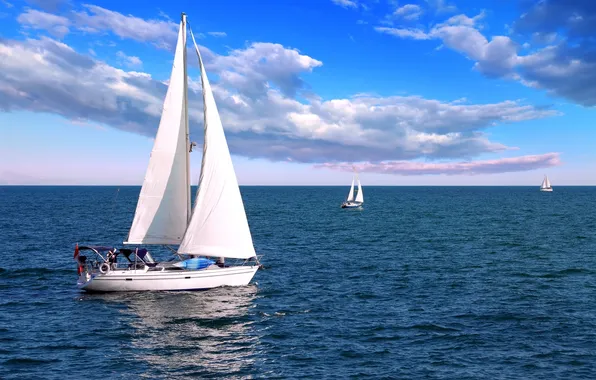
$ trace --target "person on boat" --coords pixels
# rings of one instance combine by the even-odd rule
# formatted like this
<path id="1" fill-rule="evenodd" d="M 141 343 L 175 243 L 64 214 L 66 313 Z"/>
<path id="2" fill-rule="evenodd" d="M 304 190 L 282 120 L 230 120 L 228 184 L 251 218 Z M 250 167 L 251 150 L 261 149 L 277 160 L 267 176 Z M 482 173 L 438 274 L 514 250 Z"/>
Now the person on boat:
<path id="1" fill-rule="evenodd" d="M 82 255 L 78 256 L 77 257 L 77 263 L 78 265 L 77 272 L 80 276 L 83 271 L 86 264 L 87 257 Z"/>
<path id="2" fill-rule="evenodd" d="M 111 251 L 108 251 L 107 258 L 110 268 L 115 269 L 117 260 L 117 254 Z"/>

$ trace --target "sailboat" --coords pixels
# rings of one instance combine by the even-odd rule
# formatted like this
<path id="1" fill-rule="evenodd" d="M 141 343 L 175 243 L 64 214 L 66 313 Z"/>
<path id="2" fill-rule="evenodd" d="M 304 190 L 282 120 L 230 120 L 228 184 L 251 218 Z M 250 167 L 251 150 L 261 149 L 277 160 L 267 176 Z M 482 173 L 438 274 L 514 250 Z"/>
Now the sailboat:
<path id="1" fill-rule="evenodd" d="M 342 203 L 341 208 L 356 208 L 361 207 L 364 201 L 362 188 L 360 180 L 359 180 L 357 172 L 355 172 L 347 199 Z M 354 190 L 355 180 L 358 186 L 356 196 L 354 196 Z"/>
<path id="2" fill-rule="evenodd" d="M 172 250 L 176 255 L 168 262 L 156 262 L 146 248 L 119 248 L 76 245 L 74 257 L 78 265 L 78 286 L 81 290 L 98 292 L 135 291 L 197 290 L 225 286 L 243 286 L 249 283 L 260 266 L 254 247 L 250 230 L 222 124 L 202 59 L 191 29 L 189 28 L 199 62 L 204 106 L 204 140 L 200 179 L 194 207 L 191 211 L 189 155 L 194 145 L 189 138 L 187 57 L 187 19 L 182 13 L 173 66 L 159 126 L 133 220 L 125 245 L 163 245 Z M 89 250 L 96 258 L 94 263 L 81 253 Z M 231 265 L 224 259 L 236 259 L 236 265 Z M 171 247 L 177 245 L 177 250 Z"/>
<path id="3" fill-rule="evenodd" d="M 552 192 L 553 190 L 550 182 L 547 176 L 545 175 L 542 183 L 540 187 L 540 191 L 543 192 Z"/>

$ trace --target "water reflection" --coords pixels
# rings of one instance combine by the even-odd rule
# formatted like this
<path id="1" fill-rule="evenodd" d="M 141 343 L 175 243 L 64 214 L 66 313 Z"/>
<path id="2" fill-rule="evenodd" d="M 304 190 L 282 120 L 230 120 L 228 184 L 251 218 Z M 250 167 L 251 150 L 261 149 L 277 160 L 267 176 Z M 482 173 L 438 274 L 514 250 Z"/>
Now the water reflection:
<path id="1" fill-rule="evenodd" d="M 84 295 L 85 299 L 97 299 L 126 306 L 121 312 L 131 317 L 128 323 L 134 331 L 130 342 L 135 361 L 148 364 L 142 375 L 150 378 L 161 377 L 191 376 L 206 377 L 246 377 L 253 372 L 254 355 L 259 338 L 252 327 L 255 315 L 251 312 L 257 292 L 257 286 L 252 286 L 233 288 L 220 288 L 202 292 L 122 293 L 118 294 Z"/>

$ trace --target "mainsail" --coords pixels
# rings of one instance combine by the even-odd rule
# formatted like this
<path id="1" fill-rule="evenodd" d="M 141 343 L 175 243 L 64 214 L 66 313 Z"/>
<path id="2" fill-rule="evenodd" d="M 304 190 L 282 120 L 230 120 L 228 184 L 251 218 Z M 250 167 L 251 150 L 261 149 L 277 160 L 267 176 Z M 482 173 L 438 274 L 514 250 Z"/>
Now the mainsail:
<path id="1" fill-rule="evenodd" d="M 177 253 L 215 257 L 236 258 L 250 258 L 256 255 L 238 184 L 221 121 L 210 85 L 200 53 L 191 30 L 190 32 L 199 61 L 203 94 L 204 110 L 204 139 L 202 165 L 198 191 L 191 219 L 181 244 Z"/>
<path id="2" fill-rule="evenodd" d="M 126 244 L 178 244 L 182 241 L 188 222 L 190 214 L 190 192 L 188 154 L 189 150 L 187 104 L 186 47 L 186 21 L 184 15 L 180 25 L 173 67 L 166 96 L 164 102 L 162 115 L 137 205 L 134 218 Z"/>
<path id="3" fill-rule="evenodd" d="M 545 176 L 543 181 L 541 185 L 541 188 L 545 189 L 546 188 L 551 188 L 551 184 L 547 176 Z"/>

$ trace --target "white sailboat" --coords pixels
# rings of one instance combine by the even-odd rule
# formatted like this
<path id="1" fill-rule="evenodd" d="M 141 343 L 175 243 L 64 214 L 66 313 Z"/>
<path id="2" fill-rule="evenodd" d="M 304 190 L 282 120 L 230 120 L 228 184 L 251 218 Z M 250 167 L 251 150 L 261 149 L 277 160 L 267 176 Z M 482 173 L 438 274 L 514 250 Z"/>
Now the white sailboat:
<path id="1" fill-rule="evenodd" d="M 363 197 L 363 193 L 361 183 L 356 172 L 355 172 L 350 189 L 347 199 L 342 203 L 341 208 L 356 208 L 361 207 L 364 201 Z M 355 180 L 358 184 L 356 196 L 354 196 L 354 190 Z"/>
<path id="2" fill-rule="evenodd" d="M 186 44 L 187 40 L 187 28 L 186 15 L 182 13 L 173 67 L 158 130 L 128 238 L 124 244 L 147 245 L 177 245 L 176 258 L 164 263 L 156 263 L 145 248 L 80 247 L 75 248 L 75 258 L 79 267 L 78 287 L 83 290 L 104 292 L 131 291 L 195 290 L 226 286 L 241 286 L 249 283 L 260 266 L 256 255 L 239 188 L 221 121 L 201 56 L 191 29 L 190 32 L 199 61 L 204 105 L 204 141 L 200 180 L 194 207 L 191 212 L 189 157 L 193 144 L 189 139 Z M 94 262 L 79 254 L 80 249 L 93 252 L 99 258 Z M 226 265 L 225 258 L 236 259 L 237 265 Z"/>
<path id="3" fill-rule="evenodd" d="M 540 187 L 540 191 L 543 192 L 552 192 L 553 190 L 550 182 L 547 176 L 545 175 L 542 183 Z"/>

